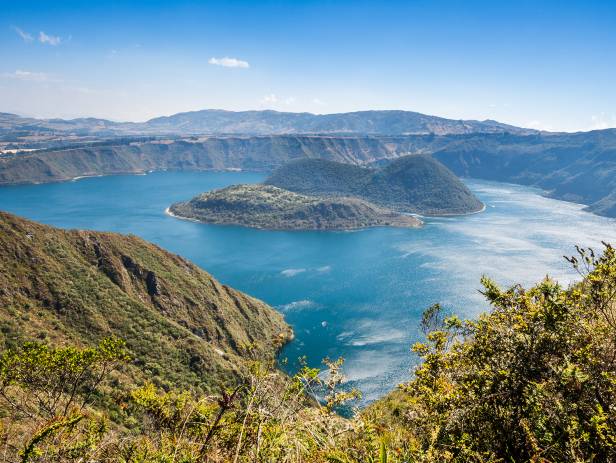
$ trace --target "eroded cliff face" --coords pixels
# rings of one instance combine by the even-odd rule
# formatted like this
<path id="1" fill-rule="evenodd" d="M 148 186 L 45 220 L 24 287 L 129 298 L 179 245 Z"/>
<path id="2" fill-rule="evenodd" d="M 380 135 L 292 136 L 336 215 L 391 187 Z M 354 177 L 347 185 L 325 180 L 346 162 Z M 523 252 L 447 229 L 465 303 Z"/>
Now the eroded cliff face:
<path id="1" fill-rule="evenodd" d="M 212 137 L 190 141 L 182 140 L 97 146 L 33 152 L 0 158 L 0 184 L 39 183 L 68 180 L 80 176 L 147 172 L 151 170 L 212 170 L 239 169 L 259 171 L 270 170 L 294 159 L 317 157 L 352 163 L 365 163 L 398 155 L 398 144 L 389 144 L 377 139 L 366 137 L 351 137 L 347 138 L 296 136 L 268 136 L 264 137 Z"/>

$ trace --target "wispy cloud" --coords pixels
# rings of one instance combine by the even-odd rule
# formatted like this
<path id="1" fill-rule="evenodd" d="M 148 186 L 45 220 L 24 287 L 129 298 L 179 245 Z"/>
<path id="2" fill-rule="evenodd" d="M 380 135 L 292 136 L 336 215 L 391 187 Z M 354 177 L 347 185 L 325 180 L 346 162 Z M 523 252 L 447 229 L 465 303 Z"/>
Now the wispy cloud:
<path id="1" fill-rule="evenodd" d="M 250 68 L 249 62 L 233 58 L 228 57 L 218 58 L 213 57 L 209 59 L 208 63 L 214 65 L 225 67 L 234 68 Z"/>
<path id="2" fill-rule="evenodd" d="M 39 36 L 39 42 L 43 44 L 47 44 L 52 46 L 56 46 L 60 44 L 61 43 L 61 39 L 59 36 L 55 36 L 49 35 L 42 31 L 40 31 Z"/>
<path id="3" fill-rule="evenodd" d="M 33 36 L 29 33 L 16 26 L 12 26 L 12 28 L 21 38 L 24 42 L 29 43 L 33 41 L 34 40 Z"/>
<path id="4" fill-rule="evenodd" d="M 261 104 L 265 105 L 270 104 L 274 104 L 278 103 L 279 100 L 277 96 L 278 95 L 272 94 L 265 95 L 260 101 Z"/>
<path id="5" fill-rule="evenodd" d="M 318 106 L 325 106 L 326 104 L 326 103 L 318 98 L 314 98 L 312 101 L 312 103 Z"/>
<path id="6" fill-rule="evenodd" d="M 287 106 L 293 105 L 297 101 L 295 97 L 291 96 L 282 98 L 272 92 L 271 94 L 266 95 L 260 100 L 260 104 L 263 106 L 284 105 Z"/>
<path id="7" fill-rule="evenodd" d="M 27 81 L 44 82 L 51 80 L 47 73 L 22 70 L 17 70 L 11 73 L 4 73 L 0 75 L 5 78 Z"/>

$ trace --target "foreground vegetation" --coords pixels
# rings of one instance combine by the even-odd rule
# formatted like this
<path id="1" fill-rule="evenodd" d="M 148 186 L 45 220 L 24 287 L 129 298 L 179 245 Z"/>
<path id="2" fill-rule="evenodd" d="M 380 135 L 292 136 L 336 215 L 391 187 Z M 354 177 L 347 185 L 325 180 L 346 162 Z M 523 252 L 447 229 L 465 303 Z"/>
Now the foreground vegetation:
<path id="1" fill-rule="evenodd" d="M 584 277 L 580 283 L 567 289 L 548 279 L 527 290 L 518 286 L 503 290 L 487 279 L 483 279 L 484 293 L 494 310 L 468 322 L 444 314 L 438 305 L 427 310 L 422 321 L 427 340 L 412 347 L 422 359 L 410 380 L 387 397 L 347 420 L 335 414 L 337 407 L 357 396 L 354 391 L 342 391 L 342 361 L 325 361 L 326 374 L 306 366 L 290 380 L 277 372 L 271 362 L 253 359 L 250 348 L 243 353 L 249 367 L 244 381 L 211 395 L 175 388 L 160 388 L 148 382 L 125 393 L 117 387 L 116 377 L 132 363 L 122 341 L 110 338 L 91 348 L 54 347 L 30 342 L 6 350 L 0 360 L 0 397 L 4 412 L 0 453 L 4 461 L 38 462 L 67 461 L 168 462 L 375 462 L 608 462 L 616 460 L 616 251 L 607 244 L 601 256 L 583 248 L 570 261 Z M 121 413 L 110 418 L 109 404 L 116 404 Z"/>

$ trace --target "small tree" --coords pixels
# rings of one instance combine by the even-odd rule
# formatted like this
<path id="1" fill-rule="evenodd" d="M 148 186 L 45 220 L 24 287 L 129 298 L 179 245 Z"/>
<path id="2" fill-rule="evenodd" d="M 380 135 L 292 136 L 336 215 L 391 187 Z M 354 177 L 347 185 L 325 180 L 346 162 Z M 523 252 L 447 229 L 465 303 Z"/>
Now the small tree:
<path id="1" fill-rule="evenodd" d="M 18 454 L 22 462 L 41 461 L 71 461 L 83 456 L 94 450 L 107 431 L 105 420 L 89 416 L 86 409 L 96 395 L 101 384 L 111 371 L 128 358 L 122 341 L 114 338 L 109 338 L 101 341 L 97 347 L 83 349 L 72 347 L 53 348 L 41 343 L 27 343 L 18 348 L 6 351 L 0 357 L 0 397 L 9 411 L 8 428 L 13 430 L 13 436 L 5 435 L 6 453 Z"/>

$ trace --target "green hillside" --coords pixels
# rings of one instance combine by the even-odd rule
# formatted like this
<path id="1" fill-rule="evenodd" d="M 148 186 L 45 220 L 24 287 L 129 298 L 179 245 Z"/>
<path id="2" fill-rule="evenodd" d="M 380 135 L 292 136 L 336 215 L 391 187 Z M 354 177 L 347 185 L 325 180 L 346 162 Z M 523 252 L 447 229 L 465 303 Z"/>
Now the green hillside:
<path id="1" fill-rule="evenodd" d="M 278 187 L 303 194 L 322 195 L 355 196 L 382 206 L 405 212 L 434 215 L 462 214 L 480 211 L 483 205 L 458 178 L 439 162 L 427 155 L 413 155 L 402 157 L 388 163 L 385 167 L 372 169 L 319 159 L 309 159 L 292 162 L 278 169 L 265 182 Z"/>
<path id="2" fill-rule="evenodd" d="M 0 419 L 5 461 L 50 463 L 89 461 L 137 463 L 257 462 L 316 463 L 379 463 L 614 462 L 616 455 L 616 251 L 607 244 L 602 253 L 582 249 L 568 261 L 581 273 L 582 281 L 566 289 L 547 279 L 530 288 L 500 288 L 484 277 L 483 293 L 492 306 L 491 311 L 467 322 L 444 312 L 437 304 L 425 311 L 421 324 L 426 340 L 412 347 L 420 361 L 409 380 L 387 396 L 348 419 L 336 415 L 336 409 L 358 395 L 344 388 L 343 361 L 325 359 L 324 371 L 304 366 L 294 378 L 286 379 L 272 368 L 271 358 L 280 332 L 289 333 L 279 316 L 263 304 L 223 286 L 187 262 L 137 238 L 104 233 L 61 231 L 3 214 L 0 223 L 2 331 L 4 347 L 0 356 Z M 227 382 L 227 389 L 203 393 L 214 380 Z M 257 344 L 251 354 L 238 348 L 244 340 Z M 126 350 L 120 341 L 101 338 L 108 335 L 124 336 Z"/>
<path id="3" fill-rule="evenodd" d="M 422 222 L 411 216 L 403 215 L 355 198 L 320 198 L 302 195 L 268 185 L 235 185 L 226 188 L 202 194 L 186 202 L 176 203 L 170 206 L 169 210 L 173 215 L 215 224 L 239 225 L 257 228 L 284 230 L 339 230 L 381 226 L 418 227 Z"/>
<path id="4" fill-rule="evenodd" d="M 253 346 L 253 353 L 264 360 L 273 359 L 281 342 L 289 338 L 290 330 L 278 313 L 264 303 L 219 283 L 207 273 L 188 261 L 134 236 L 84 231 L 66 231 L 42 225 L 0 212 L 0 345 L 7 347 L 25 340 L 39 340 L 59 344 L 93 345 L 110 334 L 126 341 L 133 362 L 130 367 L 131 381 L 138 383 L 146 378 L 156 384 L 177 387 L 193 387 L 203 391 L 210 390 L 222 382 L 231 383 L 245 373 L 244 357 L 248 347 Z"/>

